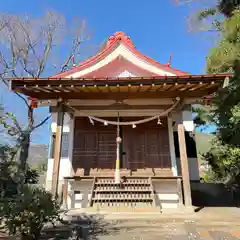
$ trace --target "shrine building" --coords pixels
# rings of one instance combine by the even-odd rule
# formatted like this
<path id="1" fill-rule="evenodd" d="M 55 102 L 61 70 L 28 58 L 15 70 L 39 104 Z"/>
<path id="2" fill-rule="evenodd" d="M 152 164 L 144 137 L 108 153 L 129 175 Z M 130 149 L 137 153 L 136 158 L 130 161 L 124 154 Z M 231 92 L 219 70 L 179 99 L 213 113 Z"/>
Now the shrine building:
<path id="1" fill-rule="evenodd" d="M 46 187 L 55 195 L 63 196 L 63 204 L 65 208 L 108 209 L 123 209 L 128 208 L 152 210 L 162 212 L 168 209 L 186 209 L 192 206 L 190 182 L 199 181 L 199 169 L 194 135 L 195 131 L 191 109 L 193 104 L 207 102 L 229 75 L 224 74 L 212 75 L 195 75 L 172 68 L 170 64 L 161 64 L 138 51 L 129 37 L 122 32 L 118 32 L 109 38 L 103 49 L 96 55 L 76 66 L 52 77 L 35 79 L 31 78 L 11 79 L 11 90 L 19 92 L 29 97 L 40 106 L 48 106 L 52 115 L 51 135 L 46 182 Z"/>

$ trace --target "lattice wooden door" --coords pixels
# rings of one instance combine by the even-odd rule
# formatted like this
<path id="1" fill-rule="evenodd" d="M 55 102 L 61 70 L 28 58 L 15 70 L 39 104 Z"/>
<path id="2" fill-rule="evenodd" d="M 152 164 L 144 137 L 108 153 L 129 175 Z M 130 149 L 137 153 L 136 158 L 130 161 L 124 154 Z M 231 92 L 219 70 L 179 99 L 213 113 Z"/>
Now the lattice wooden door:
<path id="1" fill-rule="evenodd" d="M 73 147 L 73 169 L 77 175 L 78 170 L 84 170 L 84 175 L 89 175 L 92 168 L 93 169 L 115 169 L 116 151 L 116 127 L 110 125 L 105 127 L 103 124 L 95 122 L 93 126 L 87 118 L 77 118 L 75 121 L 74 146 Z"/>
<path id="2" fill-rule="evenodd" d="M 124 126 L 122 130 L 123 138 L 123 150 L 126 154 L 123 161 L 123 167 L 135 171 L 141 169 L 170 169 L 171 165 L 168 132 L 167 123 L 166 119 L 162 120 L 162 125 L 157 125 L 155 121 L 149 122 L 150 123 L 140 124 L 137 128 L 133 128 L 130 126 Z"/>

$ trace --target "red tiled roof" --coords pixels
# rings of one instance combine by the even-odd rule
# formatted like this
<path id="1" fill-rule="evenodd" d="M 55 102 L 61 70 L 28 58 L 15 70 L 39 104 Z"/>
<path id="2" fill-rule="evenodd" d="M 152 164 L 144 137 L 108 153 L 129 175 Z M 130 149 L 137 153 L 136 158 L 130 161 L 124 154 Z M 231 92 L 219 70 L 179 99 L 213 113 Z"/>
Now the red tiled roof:
<path id="1" fill-rule="evenodd" d="M 125 45 L 130 51 L 140 58 L 168 72 L 175 74 L 179 76 L 187 75 L 191 75 L 189 73 L 180 71 L 180 70 L 175 69 L 166 64 L 162 64 L 156 61 L 151 58 L 146 56 L 137 50 L 134 45 L 130 38 L 125 33 L 121 32 L 116 32 L 114 35 L 109 38 L 107 43 L 103 50 L 96 55 L 90 58 L 83 62 L 78 66 L 74 67 L 73 68 L 62 73 L 56 74 L 58 75 L 53 76 L 53 78 L 59 78 L 68 76 L 68 75 L 82 70 L 96 63 L 101 60 L 112 51 L 121 43 Z"/>

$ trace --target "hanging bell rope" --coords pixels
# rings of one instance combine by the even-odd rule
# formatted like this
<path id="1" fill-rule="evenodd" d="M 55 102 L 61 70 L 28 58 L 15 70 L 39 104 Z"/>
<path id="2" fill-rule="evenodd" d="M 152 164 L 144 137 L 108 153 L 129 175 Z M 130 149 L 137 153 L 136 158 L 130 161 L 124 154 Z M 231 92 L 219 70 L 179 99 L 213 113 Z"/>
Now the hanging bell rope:
<path id="1" fill-rule="evenodd" d="M 78 112 L 83 116 L 88 117 L 88 118 L 105 124 L 118 125 L 124 126 L 131 125 L 136 126 L 134 125 L 145 123 L 159 118 L 160 117 L 167 115 L 173 110 L 177 107 L 180 102 L 180 97 L 176 98 L 176 101 L 172 106 L 161 113 L 155 116 L 154 116 L 140 120 L 136 121 L 120 122 L 116 121 L 112 121 L 104 120 L 104 119 L 92 116 L 90 116 L 79 110 L 69 105 L 69 103 L 67 103 L 68 107 L 72 109 L 77 112 Z"/>

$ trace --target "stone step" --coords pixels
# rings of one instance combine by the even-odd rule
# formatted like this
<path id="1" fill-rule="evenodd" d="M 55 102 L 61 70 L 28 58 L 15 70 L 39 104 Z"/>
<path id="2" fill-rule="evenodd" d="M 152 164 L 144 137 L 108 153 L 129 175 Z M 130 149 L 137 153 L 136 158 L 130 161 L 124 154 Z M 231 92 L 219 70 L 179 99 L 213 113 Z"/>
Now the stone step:
<path id="1" fill-rule="evenodd" d="M 161 209 L 158 207 L 147 207 L 143 206 L 138 208 L 132 207 L 123 207 L 125 206 L 117 207 L 102 207 L 99 209 L 95 206 L 87 208 L 84 210 L 89 213 L 96 213 L 97 210 L 97 212 L 106 213 L 141 213 L 156 213 L 160 214 L 161 213 Z"/>

